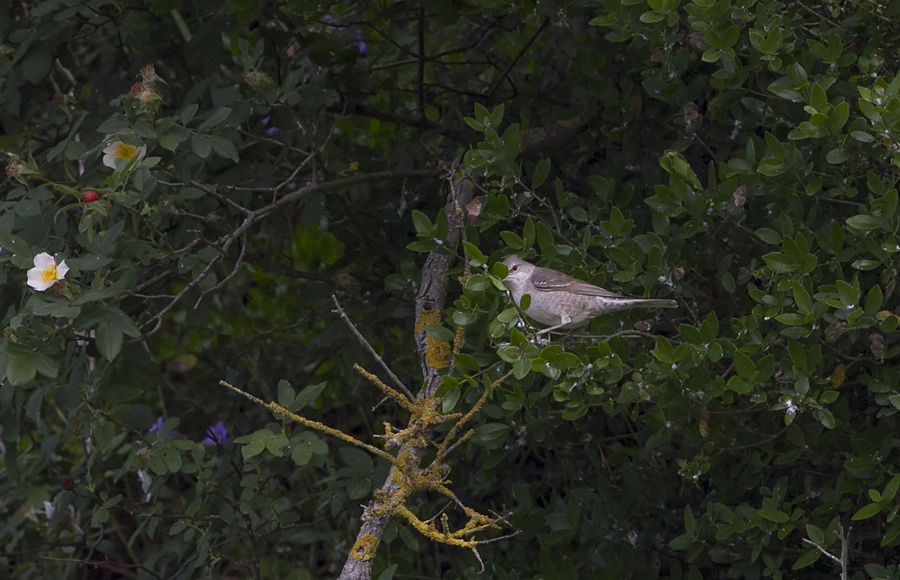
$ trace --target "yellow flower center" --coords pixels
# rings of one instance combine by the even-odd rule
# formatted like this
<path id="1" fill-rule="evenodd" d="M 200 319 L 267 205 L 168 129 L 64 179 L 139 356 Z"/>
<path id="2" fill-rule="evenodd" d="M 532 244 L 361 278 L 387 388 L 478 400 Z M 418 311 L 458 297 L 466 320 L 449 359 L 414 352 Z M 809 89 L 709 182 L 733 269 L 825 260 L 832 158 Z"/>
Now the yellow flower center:
<path id="1" fill-rule="evenodd" d="M 121 159 L 130 160 L 136 157 L 138 151 L 137 147 L 126 144 L 119 142 L 114 153 L 115 157 Z"/>
<path id="2" fill-rule="evenodd" d="M 57 280 L 57 269 L 55 265 L 49 267 L 43 271 L 43 275 L 42 277 L 44 282 L 52 282 Z"/>

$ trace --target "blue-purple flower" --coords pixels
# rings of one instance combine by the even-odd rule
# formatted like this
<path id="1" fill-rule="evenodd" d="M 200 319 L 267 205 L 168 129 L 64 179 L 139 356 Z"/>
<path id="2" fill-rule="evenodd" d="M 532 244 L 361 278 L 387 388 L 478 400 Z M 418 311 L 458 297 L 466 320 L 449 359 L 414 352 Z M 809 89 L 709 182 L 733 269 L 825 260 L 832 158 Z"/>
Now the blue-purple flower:
<path id="1" fill-rule="evenodd" d="M 214 445 L 217 444 L 223 445 L 228 442 L 229 434 L 228 430 L 223 421 L 219 421 L 207 429 L 206 436 L 203 441 L 204 444 Z"/>
<path id="2" fill-rule="evenodd" d="M 161 415 L 150 427 L 148 430 L 148 433 L 159 432 L 160 436 L 172 437 L 173 438 L 177 437 L 177 433 L 173 431 L 163 434 L 161 430 L 164 422 L 164 419 Z"/>

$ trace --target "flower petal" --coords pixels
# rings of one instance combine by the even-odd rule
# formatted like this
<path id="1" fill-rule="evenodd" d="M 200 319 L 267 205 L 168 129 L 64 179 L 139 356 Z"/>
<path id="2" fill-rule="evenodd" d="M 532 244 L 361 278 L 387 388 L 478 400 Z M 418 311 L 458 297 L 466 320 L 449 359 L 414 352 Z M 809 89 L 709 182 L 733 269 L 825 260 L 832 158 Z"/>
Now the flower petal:
<path id="1" fill-rule="evenodd" d="M 43 269 L 34 268 L 27 271 L 27 284 L 37 291 L 44 291 L 52 287 L 55 281 L 48 281 L 44 280 Z"/>
<path id="2" fill-rule="evenodd" d="M 35 256 L 33 261 L 35 268 L 45 269 L 55 265 L 55 260 L 49 253 L 43 252 Z"/>

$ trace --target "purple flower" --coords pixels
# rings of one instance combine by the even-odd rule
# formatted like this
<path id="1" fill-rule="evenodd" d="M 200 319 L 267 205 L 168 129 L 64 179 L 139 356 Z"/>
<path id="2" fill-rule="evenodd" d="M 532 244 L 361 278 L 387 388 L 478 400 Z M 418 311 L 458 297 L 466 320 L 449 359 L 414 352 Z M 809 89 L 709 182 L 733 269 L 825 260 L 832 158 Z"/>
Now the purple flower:
<path id="1" fill-rule="evenodd" d="M 270 127 L 265 130 L 266 135 L 271 136 L 275 135 L 281 130 L 276 127 Z M 267 116 L 260 121 L 260 123 L 264 128 L 268 125 L 270 121 L 270 117 Z"/>
<path id="2" fill-rule="evenodd" d="M 164 435 L 161 431 L 164 421 L 164 419 L 161 415 L 150 427 L 148 430 L 148 433 L 159 432 L 160 436 Z M 173 431 L 164 434 L 166 437 L 175 438 L 177 437 L 177 433 Z"/>
<path id="3" fill-rule="evenodd" d="M 355 44 L 358 49 L 360 54 L 365 54 L 367 51 L 367 44 L 362 39 L 362 31 L 358 29 L 356 31 L 356 40 Z"/>
<path id="4" fill-rule="evenodd" d="M 203 443 L 211 445 L 220 444 L 224 445 L 228 440 L 229 435 L 228 430 L 223 421 L 220 421 L 208 428 L 206 432 L 207 436 L 204 438 Z"/>
<path id="5" fill-rule="evenodd" d="M 148 430 L 148 433 L 153 433 L 151 432 L 157 431 L 161 429 L 164 422 L 164 419 L 161 415 L 151 426 Z"/>

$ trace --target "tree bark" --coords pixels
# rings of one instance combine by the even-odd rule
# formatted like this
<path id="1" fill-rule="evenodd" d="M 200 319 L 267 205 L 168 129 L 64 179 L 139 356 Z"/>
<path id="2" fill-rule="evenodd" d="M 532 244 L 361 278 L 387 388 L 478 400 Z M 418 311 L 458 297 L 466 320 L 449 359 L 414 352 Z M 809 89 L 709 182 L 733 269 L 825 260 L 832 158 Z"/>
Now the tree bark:
<path id="1" fill-rule="evenodd" d="M 375 497 L 364 510 L 362 518 L 363 522 L 354 545 L 337 580 L 372 580 L 372 565 L 376 551 L 392 515 L 384 512 L 388 498 L 402 503 L 404 491 L 397 481 L 397 467 L 392 467 L 386 480 L 380 489 L 374 493 Z M 431 252 L 426 260 L 423 270 L 422 283 L 416 298 L 416 320 L 425 312 L 442 310 L 446 299 L 448 279 L 447 273 L 455 257 Z M 470 182 L 453 177 L 445 209 L 449 225 L 446 246 L 454 250 L 459 243 L 465 223 L 464 217 L 465 206 L 474 198 L 474 187 Z M 441 383 L 440 369 L 429 366 L 426 354 L 426 333 L 422 330 L 416 333 L 416 342 L 425 384 L 422 391 L 418 396 L 422 398 L 434 395 Z M 404 457 L 409 465 L 418 465 L 422 458 L 430 441 L 429 437 L 413 439 L 399 448 L 398 457 Z"/>

